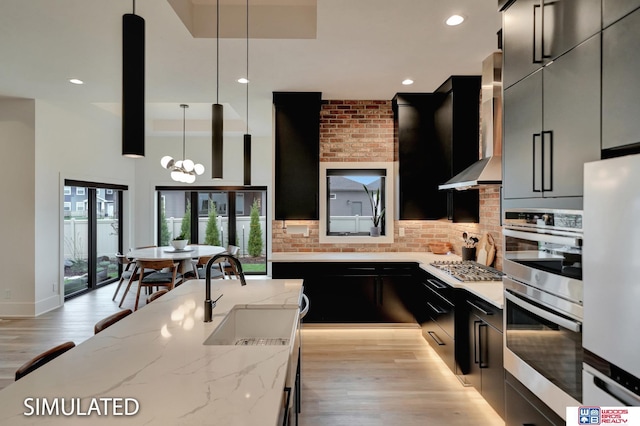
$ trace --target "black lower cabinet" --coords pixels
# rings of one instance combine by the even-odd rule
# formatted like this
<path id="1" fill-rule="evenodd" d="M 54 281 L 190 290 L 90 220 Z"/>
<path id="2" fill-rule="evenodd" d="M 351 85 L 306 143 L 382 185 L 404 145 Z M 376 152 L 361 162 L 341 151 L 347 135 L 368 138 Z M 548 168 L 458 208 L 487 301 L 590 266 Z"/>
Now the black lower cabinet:
<path id="1" fill-rule="evenodd" d="M 454 374 L 465 374 L 468 369 L 468 344 L 464 340 L 458 340 L 459 330 L 467 324 L 459 324 L 459 319 L 456 315 L 459 291 L 421 269 L 419 273 L 419 281 L 417 285 L 417 293 L 412 299 L 412 307 L 416 318 L 422 329 L 423 337 L 437 353 Z"/>
<path id="2" fill-rule="evenodd" d="M 466 303 L 468 324 L 469 358 L 469 369 L 464 378 L 467 383 L 473 385 L 476 389 L 500 416 L 504 418 L 505 404 L 503 351 L 502 310 L 479 299 L 467 293 Z"/>
<path id="3" fill-rule="evenodd" d="M 563 426 L 567 423 L 547 406 L 511 374 L 505 371 L 505 415 L 504 417 L 506 426 L 519 426 L 523 425 L 540 426 Z"/>
<path id="4" fill-rule="evenodd" d="M 272 267 L 272 278 L 303 278 L 305 293 L 310 301 L 311 307 L 305 319 L 305 323 L 415 323 L 414 316 L 407 306 L 414 280 L 415 263 L 388 263 L 360 262 L 350 263 L 330 262 L 273 262 Z"/>

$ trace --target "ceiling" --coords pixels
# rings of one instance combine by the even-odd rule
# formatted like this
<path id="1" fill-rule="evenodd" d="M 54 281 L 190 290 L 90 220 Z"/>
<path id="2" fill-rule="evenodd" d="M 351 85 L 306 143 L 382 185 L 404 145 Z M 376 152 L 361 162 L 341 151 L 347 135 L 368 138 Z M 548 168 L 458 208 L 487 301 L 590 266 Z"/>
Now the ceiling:
<path id="1" fill-rule="evenodd" d="M 495 51 L 501 20 L 495 0 L 316 0 L 250 0 L 249 89 L 249 129 L 254 136 L 270 137 L 272 116 L 271 97 L 273 91 L 320 91 L 325 99 L 390 99 L 398 92 L 432 92 L 451 75 L 481 74 L 481 61 Z M 40 99 L 91 104 L 119 115 L 121 94 L 122 15 L 132 12 L 132 0 L 0 0 L 0 96 Z M 148 134 L 161 136 L 183 131 L 181 103 L 189 104 L 187 128 L 190 133 L 210 133 L 211 104 L 216 101 L 216 51 L 215 0 L 136 0 L 134 11 L 146 21 L 146 89 Z M 225 104 L 225 132 L 245 133 L 246 86 L 235 81 L 246 72 L 246 0 L 222 0 L 220 8 L 219 102 Z M 465 16 L 467 21 L 456 27 L 448 27 L 443 23 L 448 16 L 455 13 Z M 411 87 L 400 84 L 406 77 L 416 81 Z M 83 79 L 84 85 L 69 84 L 69 78 Z"/>

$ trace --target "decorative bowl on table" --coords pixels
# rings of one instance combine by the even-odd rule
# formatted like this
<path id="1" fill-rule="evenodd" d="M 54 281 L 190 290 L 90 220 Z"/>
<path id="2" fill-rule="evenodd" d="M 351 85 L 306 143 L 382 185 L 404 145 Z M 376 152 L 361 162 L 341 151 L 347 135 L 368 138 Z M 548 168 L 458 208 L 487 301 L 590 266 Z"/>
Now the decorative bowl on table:
<path id="1" fill-rule="evenodd" d="M 188 242 L 188 240 L 187 239 L 183 239 L 181 240 L 171 240 L 171 244 L 174 248 L 176 250 L 184 250 Z"/>

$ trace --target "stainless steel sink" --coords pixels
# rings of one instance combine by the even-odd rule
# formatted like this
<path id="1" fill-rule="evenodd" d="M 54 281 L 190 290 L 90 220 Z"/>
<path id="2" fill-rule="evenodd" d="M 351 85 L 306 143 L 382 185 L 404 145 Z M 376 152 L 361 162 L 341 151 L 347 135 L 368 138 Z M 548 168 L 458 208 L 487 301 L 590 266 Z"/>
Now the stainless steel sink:
<path id="1" fill-rule="evenodd" d="M 231 345 L 254 346 L 287 346 L 295 337 L 298 318 L 298 308 L 284 308 L 280 306 L 260 305 L 241 305 L 232 308 L 222 321 L 208 338 L 204 341 L 204 345 Z"/>

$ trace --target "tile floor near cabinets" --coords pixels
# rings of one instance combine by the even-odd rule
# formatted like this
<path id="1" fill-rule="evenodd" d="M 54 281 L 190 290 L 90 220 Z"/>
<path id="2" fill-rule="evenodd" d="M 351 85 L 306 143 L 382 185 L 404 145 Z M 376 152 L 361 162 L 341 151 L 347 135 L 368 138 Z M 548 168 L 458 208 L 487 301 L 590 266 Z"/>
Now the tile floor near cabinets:
<path id="1" fill-rule="evenodd" d="M 504 422 L 472 387 L 463 387 L 421 336 L 419 329 L 385 327 L 381 328 L 321 327 L 303 327 L 302 344 L 302 412 L 299 418 L 300 426 L 395 426 L 456 425 L 503 426 Z M 61 308 L 32 319 L 0 319 L 0 390 L 13 382 L 15 370 L 28 359 L 66 340 L 71 340 L 79 344 L 93 335 L 94 323 L 119 310 L 118 303 L 110 300 L 116 287 L 111 285 L 71 300 Z M 135 296 L 135 292 L 124 301 L 123 308 L 132 308 Z"/>

